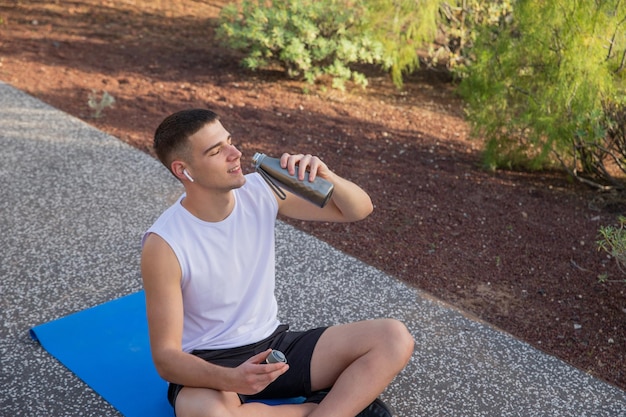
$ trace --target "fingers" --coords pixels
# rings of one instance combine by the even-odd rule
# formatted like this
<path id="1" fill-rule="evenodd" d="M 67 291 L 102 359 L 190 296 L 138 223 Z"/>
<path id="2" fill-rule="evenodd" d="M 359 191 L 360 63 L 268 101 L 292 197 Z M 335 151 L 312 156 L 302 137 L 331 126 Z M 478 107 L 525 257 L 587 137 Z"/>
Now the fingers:
<path id="1" fill-rule="evenodd" d="M 259 375 L 267 374 L 276 376 L 271 380 L 273 380 L 288 370 L 288 365 L 281 362 L 268 364 L 265 362 L 270 353 L 271 353 L 272 349 L 268 349 L 258 354 L 253 356 L 245 362 L 250 364 L 257 365 L 262 365 L 254 367 L 254 372 Z"/>
<path id="2" fill-rule="evenodd" d="M 250 358 L 238 367 L 240 378 L 240 385 L 238 385 L 237 392 L 250 395 L 255 394 L 261 391 L 283 374 L 290 368 L 286 363 L 278 363 L 266 364 L 265 360 L 272 350 L 268 349 Z"/>
<path id="3" fill-rule="evenodd" d="M 281 157 L 281 166 L 287 169 L 290 175 L 295 175 L 296 170 L 296 166 L 298 166 L 298 179 L 302 181 L 305 178 L 308 171 L 308 180 L 313 181 L 320 172 L 329 168 L 316 156 L 299 154 L 295 155 L 284 153 Z"/>
<path id="4" fill-rule="evenodd" d="M 264 351 L 251 357 L 251 358 L 246 361 L 247 362 L 254 364 L 260 364 L 264 363 L 266 359 L 269 355 L 271 353 L 272 349 L 268 349 Z"/>

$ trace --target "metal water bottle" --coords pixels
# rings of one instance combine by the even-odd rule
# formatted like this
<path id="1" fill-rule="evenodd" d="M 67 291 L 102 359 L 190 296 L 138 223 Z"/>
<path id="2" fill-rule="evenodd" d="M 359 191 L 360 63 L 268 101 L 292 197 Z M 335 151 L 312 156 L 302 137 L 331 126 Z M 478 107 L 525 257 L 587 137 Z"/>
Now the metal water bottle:
<path id="1" fill-rule="evenodd" d="M 332 195 L 333 189 L 333 184 L 323 178 L 317 177 L 311 182 L 306 178 L 302 181 L 298 179 L 298 166 L 296 166 L 295 175 L 290 175 L 287 169 L 281 167 L 279 159 L 266 156 L 265 154 L 259 153 L 255 153 L 253 160 L 253 165 L 255 169 L 268 183 L 279 198 L 285 199 L 286 195 L 280 187 L 283 186 L 289 191 L 321 207 L 324 207 Z"/>

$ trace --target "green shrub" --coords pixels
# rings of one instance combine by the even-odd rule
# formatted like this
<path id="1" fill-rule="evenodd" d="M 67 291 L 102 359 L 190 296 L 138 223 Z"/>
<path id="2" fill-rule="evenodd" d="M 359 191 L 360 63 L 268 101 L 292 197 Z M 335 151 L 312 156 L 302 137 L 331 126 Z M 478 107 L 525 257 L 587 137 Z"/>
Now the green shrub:
<path id="1" fill-rule="evenodd" d="M 383 64 L 384 70 L 389 70 L 394 84 L 400 88 L 403 84 L 403 75 L 411 73 L 420 67 L 420 50 L 427 50 L 437 36 L 439 20 L 439 9 L 446 4 L 445 0 L 368 0 L 367 5 L 369 12 L 368 29 L 372 31 L 374 38 L 382 44 L 384 57 Z"/>
<path id="2" fill-rule="evenodd" d="M 471 61 L 473 47 L 481 30 L 488 28 L 496 29 L 507 25 L 512 18 L 513 0 L 493 0 L 489 1 L 475 0 L 442 1 L 438 9 L 442 19 L 439 28 L 439 36 L 437 41 L 431 44 L 428 56 L 430 63 L 435 64 L 444 63 L 449 70 L 454 71 L 465 68 Z"/>
<path id="3" fill-rule="evenodd" d="M 505 168 L 515 165 L 526 169 L 542 169 L 558 163 L 579 179 L 587 179 L 602 172 L 607 173 L 601 151 L 610 148 L 607 134 L 612 123 L 605 110 L 619 104 L 623 89 L 621 76 L 624 64 L 626 4 L 616 1 L 585 2 L 528 0 L 515 2 L 512 20 L 506 20 L 495 26 L 479 26 L 471 54 L 472 62 L 460 74 L 463 78 L 459 90 L 468 102 L 468 112 L 474 134 L 486 138 L 489 152 L 485 152 L 485 164 L 490 167 Z"/>
<path id="4" fill-rule="evenodd" d="M 363 86 L 367 84 L 366 78 L 360 73 L 351 68 L 351 64 L 362 63 L 383 65 L 383 52 L 381 43 L 374 40 L 363 23 L 368 21 L 367 10 L 362 1 L 314 0 L 279 0 L 265 1 L 245 0 L 239 4 L 230 4 L 222 9 L 219 20 L 218 36 L 227 46 L 246 53 L 242 63 L 248 69 L 255 70 L 278 65 L 284 69 L 288 76 L 304 79 L 311 83 L 326 75 L 332 79 L 334 88 L 343 88 L 346 81 L 350 80 Z"/>

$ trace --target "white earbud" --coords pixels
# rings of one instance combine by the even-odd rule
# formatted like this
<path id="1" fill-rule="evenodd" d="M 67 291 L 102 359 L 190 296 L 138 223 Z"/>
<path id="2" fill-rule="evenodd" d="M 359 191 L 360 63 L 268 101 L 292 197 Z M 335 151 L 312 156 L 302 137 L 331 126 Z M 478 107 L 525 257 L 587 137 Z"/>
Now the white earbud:
<path id="1" fill-rule="evenodd" d="M 191 182 L 194 182 L 194 180 L 190 175 L 186 169 L 185 170 L 184 168 L 183 173 L 187 179 Z"/>

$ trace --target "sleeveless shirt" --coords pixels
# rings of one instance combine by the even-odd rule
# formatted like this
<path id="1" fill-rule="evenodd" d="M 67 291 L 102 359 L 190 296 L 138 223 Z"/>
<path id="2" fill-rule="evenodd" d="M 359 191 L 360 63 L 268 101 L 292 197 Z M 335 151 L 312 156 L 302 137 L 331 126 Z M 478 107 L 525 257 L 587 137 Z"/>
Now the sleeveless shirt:
<path id="1" fill-rule="evenodd" d="M 241 188 L 233 190 L 235 201 L 234 210 L 221 222 L 205 222 L 194 216 L 182 206 L 183 194 L 178 201 L 164 212 L 144 235 L 144 242 L 149 233 L 155 233 L 165 240 L 177 257 L 182 273 L 181 285 L 184 311 L 182 345 L 183 351 L 188 352 L 198 349 L 225 349 L 254 343 L 269 336 L 279 324 L 277 317 L 277 302 L 274 294 L 275 284 L 275 250 L 274 231 L 278 205 L 271 191 L 259 174 L 246 174 L 246 182 Z"/>

